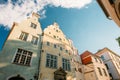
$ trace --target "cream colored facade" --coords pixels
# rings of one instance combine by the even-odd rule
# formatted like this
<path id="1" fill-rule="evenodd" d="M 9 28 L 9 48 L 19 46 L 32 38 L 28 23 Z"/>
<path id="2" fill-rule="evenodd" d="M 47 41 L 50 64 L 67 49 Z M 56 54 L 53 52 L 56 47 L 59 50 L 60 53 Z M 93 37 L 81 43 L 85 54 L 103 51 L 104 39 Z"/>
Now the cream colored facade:
<path id="1" fill-rule="evenodd" d="M 38 20 L 39 16 L 38 14 L 34 13 L 33 12 L 32 16 L 23 21 L 19 23 L 14 23 L 10 33 L 5 43 L 1 52 L 0 53 L 0 80 L 18 80 L 20 77 L 20 80 L 36 80 L 38 75 L 39 66 L 40 48 L 40 36 L 42 32 L 40 24 Z"/>
<path id="2" fill-rule="evenodd" d="M 72 62 L 75 68 L 74 67 L 75 71 L 76 79 L 74 80 L 84 80 L 84 66 L 81 61 L 81 59 L 78 53 L 78 50 L 75 48 L 73 48 L 74 52 L 73 53 Z"/>
<path id="3" fill-rule="evenodd" d="M 93 65 L 89 64 L 88 65 L 84 65 L 84 74 L 85 80 L 97 80 L 94 70 Z"/>
<path id="4" fill-rule="evenodd" d="M 78 54 L 78 50 L 74 47 L 72 40 L 71 40 L 67 38 L 66 37 L 60 29 L 58 24 L 56 23 L 45 28 L 43 32 L 42 31 L 40 24 L 38 20 L 39 19 L 39 15 L 35 13 L 33 13 L 31 17 L 29 17 L 25 20 L 24 20 L 19 23 L 14 23 L 10 33 L 5 43 L 1 52 L 0 53 L 0 80 L 44 80 L 84 80 L 84 74 L 83 66 L 81 63 L 81 62 L 80 58 Z"/>
<path id="5" fill-rule="evenodd" d="M 75 69 L 75 65 L 73 61 L 72 62 L 75 49 L 74 50 L 72 44 L 71 40 L 67 39 L 66 36 L 65 36 L 57 23 L 53 23 L 53 24 L 44 29 L 42 41 L 43 44 L 42 45 L 41 62 L 40 69 L 40 73 L 39 80 L 79 80 L 81 79 L 76 79 Z M 66 73 L 66 77 L 61 75 L 65 75 L 60 72 L 57 73 L 59 73 L 56 78 L 55 73 L 58 69 L 58 72 L 61 67 Z M 68 60 L 65 63 L 64 62 L 63 64 L 64 60 Z M 53 63 L 51 62 L 54 61 Z M 54 56 L 54 60 L 53 58 Z M 82 78 L 81 80 L 83 80 Z M 81 74 L 80 75 L 81 77 Z"/>
<path id="6" fill-rule="evenodd" d="M 109 49 L 107 48 L 103 48 L 105 49 L 99 50 L 96 54 L 96 55 L 100 56 L 103 60 L 107 68 L 112 80 L 120 80 L 120 56 L 115 53 Z"/>
<path id="7" fill-rule="evenodd" d="M 110 79 L 107 69 L 102 60 L 102 59 L 94 54 L 90 53 L 91 52 L 86 51 L 84 56 L 82 58 L 81 56 L 83 64 L 85 64 L 84 67 L 84 74 L 85 80 L 110 80 Z"/>

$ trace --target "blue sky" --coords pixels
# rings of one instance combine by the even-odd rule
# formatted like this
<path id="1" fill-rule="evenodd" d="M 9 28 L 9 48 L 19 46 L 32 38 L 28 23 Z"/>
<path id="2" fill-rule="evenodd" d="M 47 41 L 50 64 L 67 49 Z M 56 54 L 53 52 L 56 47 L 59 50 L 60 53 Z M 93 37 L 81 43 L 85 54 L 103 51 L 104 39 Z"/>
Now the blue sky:
<path id="1" fill-rule="evenodd" d="M 96 1 L 92 1 L 91 3 L 87 4 L 82 7 L 78 8 L 79 7 L 73 7 L 73 8 L 66 6 L 68 7 L 61 5 L 63 6 L 50 5 L 46 5 L 43 10 L 42 8 L 39 12 L 42 14 L 41 17 L 40 21 L 42 28 L 43 29 L 54 22 L 57 22 L 64 33 L 67 37 L 73 40 L 75 46 L 79 51 L 80 54 L 86 50 L 88 50 L 94 53 L 99 50 L 105 47 L 107 47 L 115 52 L 117 52 L 117 54 L 120 54 L 120 49 L 118 44 L 116 40 L 114 40 L 120 36 L 120 28 L 111 20 L 107 19 L 103 12 L 99 6 Z M 3 43 L 7 36 L 9 32 L 9 30 L 6 30 L 6 27 L 2 27 L 1 25 L 0 30 L 0 48 L 1 48 Z M 6 1 L 2 0 L 5 1 L 0 4 L 6 4 L 7 0 Z M 2 24 L 5 25 L 5 23 Z M 8 24 L 7 26 L 9 26 Z"/>

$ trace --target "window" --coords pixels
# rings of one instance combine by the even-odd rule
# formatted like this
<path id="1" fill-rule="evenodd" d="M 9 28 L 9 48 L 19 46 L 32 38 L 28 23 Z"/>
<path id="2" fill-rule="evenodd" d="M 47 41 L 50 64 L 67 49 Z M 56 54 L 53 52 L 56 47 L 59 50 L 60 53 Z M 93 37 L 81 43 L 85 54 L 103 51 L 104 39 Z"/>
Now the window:
<path id="1" fill-rule="evenodd" d="M 112 80 L 113 78 L 113 77 L 111 73 L 109 73 L 109 74 L 111 78 Z"/>
<path id="2" fill-rule="evenodd" d="M 107 74 L 104 68 L 103 69 L 104 75 L 107 76 Z"/>
<path id="3" fill-rule="evenodd" d="M 57 56 L 49 54 L 47 54 L 46 61 L 46 67 L 53 68 L 57 68 Z"/>
<path id="4" fill-rule="evenodd" d="M 120 68 L 116 62 L 116 64 L 118 69 L 120 69 Z"/>
<path id="5" fill-rule="evenodd" d="M 61 52 L 62 51 L 62 47 L 60 47 Z"/>
<path id="6" fill-rule="evenodd" d="M 15 56 L 13 63 L 18 64 L 30 66 L 30 64 L 32 56 L 32 52 L 21 49 L 18 49 Z"/>
<path id="7" fill-rule="evenodd" d="M 47 42 L 47 45 L 50 46 L 50 44 L 51 43 Z"/>
<path id="8" fill-rule="evenodd" d="M 31 22 L 31 25 L 30 26 L 35 29 L 36 29 L 37 25 Z"/>
<path id="9" fill-rule="evenodd" d="M 101 58 L 104 62 L 105 59 L 103 55 L 101 55 Z"/>
<path id="10" fill-rule="evenodd" d="M 20 39 L 26 41 L 28 36 L 28 33 L 22 32 L 21 33 L 21 34 L 19 38 Z"/>
<path id="11" fill-rule="evenodd" d="M 56 38 L 55 34 L 53 37 Z"/>
<path id="12" fill-rule="evenodd" d="M 63 58 L 62 61 L 62 66 L 64 70 L 70 71 L 71 70 L 70 67 L 70 61 L 66 59 Z"/>
<path id="13" fill-rule="evenodd" d="M 59 32 L 57 29 L 56 32 Z"/>
<path id="14" fill-rule="evenodd" d="M 63 39 L 59 38 L 60 41 Z"/>
<path id="15" fill-rule="evenodd" d="M 68 53 L 68 50 L 66 50 L 66 53 Z"/>
<path id="16" fill-rule="evenodd" d="M 54 46 L 55 49 L 57 47 L 55 43 Z"/>
<path id="17" fill-rule="evenodd" d="M 101 58 L 100 60 L 99 58 L 100 62 L 101 64 L 102 62 Z"/>
<path id="18" fill-rule="evenodd" d="M 97 58 L 95 58 L 95 61 L 98 62 Z"/>
<path id="19" fill-rule="evenodd" d="M 80 68 L 78 68 L 78 71 L 82 73 L 82 69 Z"/>
<path id="20" fill-rule="evenodd" d="M 100 75 L 102 76 L 102 73 L 100 68 L 99 67 L 97 68 Z"/>
<path id="21" fill-rule="evenodd" d="M 109 0 L 110 4 L 115 4 L 113 3 L 117 0 Z"/>
<path id="22" fill-rule="evenodd" d="M 34 36 L 33 35 L 31 42 L 33 44 L 37 45 L 38 41 L 38 38 Z"/>
<path id="23" fill-rule="evenodd" d="M 107 64 L 106 63 L 105 65 L 108 70 L 109 68 Z"/>

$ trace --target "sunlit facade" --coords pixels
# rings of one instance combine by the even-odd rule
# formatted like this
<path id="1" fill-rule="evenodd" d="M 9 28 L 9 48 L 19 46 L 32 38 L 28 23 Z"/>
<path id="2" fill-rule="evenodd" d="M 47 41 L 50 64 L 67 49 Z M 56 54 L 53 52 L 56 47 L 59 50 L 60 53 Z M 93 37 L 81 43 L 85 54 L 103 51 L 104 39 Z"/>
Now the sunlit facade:
<path id="1" fill-rule="evenodd" d="M 75 59 L 73 62 L 73 55 L 75 58 L 76 59 L 78 53 L 77 52 L 76 48 L 73 47 L 73 45 L 72 40 L 71 40 L 67 38 L 59 27 L 59 26 L 55 21 L 53 24 L 48 26 L 48 27 L 44 29 L 43 33 L 42 42 L 42 48 L 41 57 L 40 72 L 39 79 L 42 80 L 81 80 L 79 79 L 83 80 L 83 77 L 77 78 L 76 77 L 76 73 L 75 73 L 76 71 L 75 70 L 76 66 L 75 66 L 77 63 L 80 64 L 80 59 L 77 60 L 79 61 L 78 63 Z M 79 76 L 83 75 L 82 74 L 82 72 L 78 72 L 81 74 Z M 75 55 L 76 53 L 76 57 Z M 79 65 L 78 67 L 80 67 Z"/>
<path id="2" fill-rule="evenodd" d="M 33 13 L 31 17 L 29 17 L 25 20 L 24 20 L 19 23 L 14 23 L 7 39 L 5 43 L 1 52 L 0 53 L 0 80 L 36 80 L 39 72 L 39 66 L 40 50 L 40 46 L 41 42 L 40 37 L 42 33 L 41 27 L 39 21 L 38 22 L 39 15 L 35 13 Z"/>
<path id="3" fill-rule="evenodd" d="M 109 49 L 107 48 L 106 48 L 99 50 L 96 54 L 97 56 L 98 54 L 99 58 L 100 56 L 106 66 L 108 71 L 111 78 L 111 80 L 120 80 L 120 56 Z"/>
<path id="4" fill-rule="evenodd" d="M 85 80 L 110 80 L 110 79 L 107 69 L 102 60 L 102 59 L 94 54 L 90 53 L 92 52 L 86 51 L 80 55 L 82 62 L 83 65 L 84 63 L 84 74 Z"/>

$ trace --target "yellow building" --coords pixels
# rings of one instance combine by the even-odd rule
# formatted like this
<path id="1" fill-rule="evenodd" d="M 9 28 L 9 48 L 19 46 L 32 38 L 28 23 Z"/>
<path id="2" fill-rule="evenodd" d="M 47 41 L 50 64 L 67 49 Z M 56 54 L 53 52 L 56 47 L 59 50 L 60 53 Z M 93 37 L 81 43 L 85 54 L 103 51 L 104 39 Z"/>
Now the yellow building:
<path id="1" fill-rule="evenodd" d="M 41 56 L 40 73 L 39 79 L 42 80 L 76 80 L 75 67 L 75 66 L 72 61 L 73 55 L 73 51 L 74 51 L 71 40 L 70 40 L 65 36 L 57 23 L 53 23 L 53 24 L 44 29 L 43 33 L 42 44 Z"/>
<path id="2" fill-rule="evenodd" d="M 38 20 L 39 16 L 38 14 L 34 13 L 33 13 L 31 17 L 27 18 L 27 19 L 22 21 L 19 23 L 14 23 L 10 33 L 5 43 L 1 52 L 0 53 L 0 80 L 36 80 L 38 75 L 39 65 L 40 49 L 40 36 L 42 32 L 40 24 Z"/>

